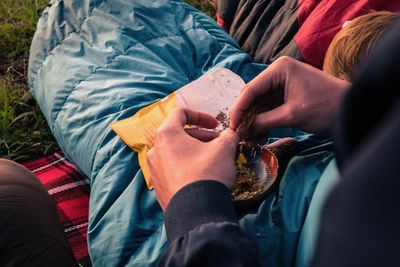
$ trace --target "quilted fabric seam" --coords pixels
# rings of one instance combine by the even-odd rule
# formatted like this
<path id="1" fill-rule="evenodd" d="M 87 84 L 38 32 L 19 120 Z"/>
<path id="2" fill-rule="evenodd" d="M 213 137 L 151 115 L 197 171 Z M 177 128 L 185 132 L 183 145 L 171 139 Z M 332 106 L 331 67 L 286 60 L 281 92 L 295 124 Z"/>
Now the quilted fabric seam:
<path id="1" fill-rule="evenodd" d="M 64 100 L 59 106 L 57 114 L 53 121 L 55 123 L 52 125 L 56 125 L 56 123 L 60 115 L 63 111 L 63 109 L 68 100 L 71 96 L 72 92 L 76 89 L 77 86 L 88 79 L 100 69 L 107 69 L 109 65 L 113 63 L 117 58 L 121 56 L 126 55 L 126 51 L 124 51 L 120 53 L 115 55 L 103 66 L 98 66 L 88 74 L 85 78 L 81 79 L 74 84 L 76 85 L 71 86 L 69 92 L 67 96 Z M 149 42 L 159 39 L 174 37 L 179 36 L 177 35 L 167 35 L 163 36 L 159 36 L 155 38 L 148 40 L 145 42 L 138 42 L 129 47 L 129 49 L 136 45 L 141 44 L 145 44 Z M 93 173 L 93 164 L 95 160 L 95 158 L 93 158 L 91 166 L 91 173 Z M 101 142 L 100 141 L 96 150 L 96 152 L 101 145 Z M 55 126 L 53 126 L 53 132 Z"/>
<path id="2" fill-rule="evenodd" d="M 94 168 L 94 164 L 96 157 L 96 155 L 93 157 L 91 165 L 90 176 L 90 183 L 92 186 L 93 182 L 96 178 L 93 177 L 98 177 L 97 176 L 99 171 L 100 171 L 113 155 L 114 154 L 108 153 L 107 154 L 107 158 L 106 158 L 99 164 L 97 165 L 101 165 L 100 167 L 96 168 L 96 170 L 92 169 Z M 123 140 L 119 140 L 119 144 L 115 145 L 117 146 L 113 148 L 112 151 L 117 151 L 126 147 L 126 144 L 121 141 Z M 99 151 L 99 148 L 103 142 L 106 136 L 104 133 L 95 151 Z M 131 150 L 132 152 L 137 153 L 135 152 Z"/>
<path id="3" fill-rule="evenodd" d="M 145 44 L 152 41 L 153 41 L 157 39 L 167 38 L 179 36 L 177 35 L 166 35 L 164 36 L 159 36 L 159 37 L 148 40 L 147 41 L 142 43 L 140 42 L 138 42 L 129 47 L 129 49 L 128 50 L 134 46 L 134 45 L 141 44 Z M 93 157 L 91 165 L 91 177 L 95 170 L 93 169 L 95 158 L 95 157 Z M 101 146 L 104 139 L 106 135 L 103 135 L 103 136 L 97 147 L 95 151 L 98 151 L 100 146 Z M 109 62 L 111 63 L 107 63 L 106 66 L 102 67 L 100 66 L 93 72 L 88 75 L 91 75 L 100 68 L 105 68 L 112 63 L 113 60 Z M 126 144 L 125 143 L 121 143 L 116 149 L 118 150 L 119 149 L 126 146 Z M 72 92 L 76 86 L 77 86 L 82 82 L 89 78 L 89 76 L 85 79 L 76 84 L 74 88 L 70 91 Z M 119 56 L 124 55 L 127 53 L 122 53 L 118 55 L 114 57 L 114 59 Z M 68 99 L 68 96 L 63 104 L 64 107 L 64 105 Z M 124 111 L 120 111 L 115 114 L 119 114 L 123 112 Z M 96 169 L 99 170 L 103 167 L 100 167 Z M 60 113 L 62 109 L 62 107 L 61 106 Z M 105 162 L 106 162 L 106 160 L 102 160 Z M 58 117 L 57 115 L 56 120 Z"/>
<path id="4" fill-rule="evenodd" d="M 78 85 L 88 79 L 100 69 L 107 69 L 107 67 L 115 61 L 115 59 L 122 55 L 126 55 L 123 51 L 122 53 L 116 55 L 104 66 L 98 66 L 84 78 L 76 82 L 75 86 L 72 86 L 70 92 L 61 105 L 56 116 L 53 121 L 55 126 L 58 118 L 69 98 Z M 46 59 L 42 63 L 38 69 L 38 72 L 42 68 L 48 58 L 53 54 L 55 49 L 63 44 L 63 42 L 69 38 L 74 34 L 79 33 L 86 22 L 92 17 L 93 11 L 98 6 L 93 6 L 89 12 L 89 14 L 82 22 L 80 26 L 80 30 L 71 32 L 58 44 L 48 53 Z M 204 18 L 200 16 L 200 18 L 198 13 L 191 10 L 183 4 L 183 7 L 187 13 L 193 16 L 194 20 L 200 24 L 201 26 L 190 28 L 193 30 L 199 29 L 208 31 L 210 27 L 208 27 L 207 23 L 203 23 Z M 136 44 L 145 44 L 154 40 L 164 38 L 179 36 L 180 35 L 166 35 L 164 36 L 159 36 L 146 41 L 147 42 L 138 43 Z M 93 173 L 93 164 L 95 160 L 95 156 L 92 161 L 91 167 L 91 173 Z M 101 146 L 101 142 L 98 145 L 99 148 Z M 211 33 L 210 35 L 215 39 L 215 38 Z M 97 168 L 101 170 L 101 167 Z M 59 2 L 64 1 L 62 0 Z M 220 42 L 220 40 L 217 41 Z"/>
<path id="5" fill-rule="evenodd" d="M 64 42 L 66 40 L 70 38 L 73 34 L 80 33 L 82 30 L 83 25 L 87 22 L 92 15 L 95 8 L 97 8 L 97 6 L 93 6 L 90 10 L 89 9 L 88 16 L 83 19 L 81 24 L 79 26 L 77 31 L 72 31 L 69 33 L 46 54 L 44 59 L 40 64 L 36 70 L 32 69 L 31 70 L 32 73 L 36 75 L 37 75 L 48 60 L 48 59 L 54 52 L 54 50 L 61 46 Z M 63 2 L 65 1 L 61 0 L 57 3 Z"/>
<path id="6" fill-rule="evenodd" d="M 82 32 L 81 31 L 83 26 L 93 14 L 93 10 L 99 6 L 94 6 L 88 11 L 88 16 L 83 19 L 82 22 L 78 28 L 80 29 L 76 31 L 72 31 L 69 33 L 57 44 L 45 55 L 45 58 L 41 63 L 36 70 L 32 69 L 31 70 L 32 74 L 37 74 L 42 68 L 45 63 L 48 59 L 54 52 L 55 49 L 62 45 L 64 41 L 71 37 L 71 35 Z M 190 11 L 184 4 L 183 7 L 186 11 L 189 14 L 193 15 L 193 18 L 203 26 L 204 26 L 202 22 L 200 22 L 199 18 L 196 18 L 198 14 L 196 12 Z M 203 29 L 199 27 L 198 27 L 194 27 L 191 29 Z M 60 0 L 56 3 L 64 2 L 64 0 Z M 209 28 L 207 27 L 203 27 L 207 29 Z M 103 2 L 104 1 L 100 2 L 103 3 Z M 54 2 L 53 5 L 55 4 Z"/>
<path id="7" fill-rule="evenodd" d="M 209 30 L 209 27 L 206 27 L 202 21 L 202 20 L 203 19 L 198 17 L 198 13 L 190 10 L 189 8 L 184 5 L 182 5 L 185 10 L 188 14 L 192 15 L 195 20 L 202 26 L 200 27 L 192 27 L 191 30 L 195 30 L 199 29 L 204 30 Z M 149 40 L 141 44 L 147 43 L 156 39 L 161 38 L 165 38 L 175 36 L 179 36 L 177 35 L 169 35 L 164 36 L 160 36 L 156 38 L 152 39 Z M 91 165 L 91 171 L 90 175 L 92 176 L 92 175 L 94 171 L 93 169 L 94 163 L 96 159 L 96 156 L 94 156 Z M 103 161 L 103 165 L 98 167 L 96 172 L 102 168 L 107 161 L 105 158 Z M 100 146 L 102 145 L 102 142 L 103 141 L 99 142 L 98 146 L 95 151 L 98 151 Z M 124 143 L 120 143 L 122 144 L 116 149 L 119 149 L 126 146 Z M 217 39 L 211 33 L 212 38 Z M 102 140 L 104 140 L 105 136 L 106 135 L 103 135 Z M 220 44 L 220 40 L 216 40 L 219 42 Z M 92 181 L 92 177 L 91 178 L 91 183 Z"/>
<path id="8" fill-rule="evenodd" d="M 63 40 L 51 49 L 51 50 L 46 56 L 46 57 L 39 66 L 36 71 L 32 70 L 33 73 L 36 74 L 38 73 L 49 59 L 49 58 L 53 53 L 54 55 L 54 51 L 64 43 L 64 41 L 71 37 L 74 34 L 81 32 L 82 28 L 87 21 L 89 20 L 93 13 L 93 10 L 98 6 L 93 6 L 89 11 L 89 15 L 85 18 L 83 19 L 78 31 L 73 31 L 68 34 Z M 198 29 L 204 29 L 208 30 L 208 29 L 197 16 L 198 15 L 196 12 L 190 11 L 184 4 L 183 7 L 186 11 L 189 14 L 193 15 L 193 17 L 198 23 L 202 25 L 202 27 L 194 27 L 192 28 L 193 30 Z M 103 68 L 100 66 L 97 68 L 89 74 L 86 78 L 81 80 L 76 83 L 76 85 L 71 88 L 71 92 L 75 89 L 78 84 L 87 79 L 100 68 Z M 57 115 L 56 116 L 53 121 L 56 122 L 63 107 L 67 101 L 70 95 L 70 93 L 65 99 L 58 111 Z M 166 38 L 174 36 L 178 36 L 176 35 L 172 35 L 168 36 L 160 36 L 156 38 L 151 39 L 143 43 L 144 44 L 153 41 L 157 39 Z M 120 54 L 115 56 L 107 65 L 111 63 L 115 60 L 115 58 L 121 55 L 122 53 Z M 58 1 L 63 3 L 63 0 Z"/>
<path id="9" fill-rule="evenodd" d="M 109 65 L 113 63 L 117 57 L 121 56 L 126 55 L 126 51 L 122 51 L 121 53 L 115 55 L 103 66 L 98 66 L 92 71 L 84 78 L 76 82 L 75 85 L 71 86 L 71 88 L 70 92 L 63 102 L 60 106 L 59 111 L 57 115 L 54 119 L 54 122 L 56 122 L 60 112 L 61 112 L 65 104 L 68 100 L 71 95 L 71 94 L 76 88 L 79 84 L 87 80 L 92 75 L 97 72 L 98 69 L 107 69 Z M 159 36 L 155 38 L 150 39 L 144 42 L 137 42 L 131 45 L 128 49 L 128 50 L 133 47 L 139 44 L 146 44 L 155 40 L 157 40 L 167 38 L 176 37 L 179 35 L 166 35 L 164 36 Z"/>
<path id="10" fill-rule="evenodd" d="M 76 88 L 79 84 L 87 80 L 88 79 L 100 69 L 107 69 L 107 67 L 111 64 L 120 56 L 125 55 L 125 54 L 123 51 L 122 53 L 114 55 L 104 66 L 98 66 L 93 70 L 84 78 L 77 81 L 74 85 L 70 87 L 69 93 L 67 97 L 65 97 L 65 99 L 62 104 L 59 105 L 59 110 L 55 118 L 54 119 L 54 124 L 57 122 L 59 115 L 63 110 L 63 108 L 71 96 L 71 94 Z"/>

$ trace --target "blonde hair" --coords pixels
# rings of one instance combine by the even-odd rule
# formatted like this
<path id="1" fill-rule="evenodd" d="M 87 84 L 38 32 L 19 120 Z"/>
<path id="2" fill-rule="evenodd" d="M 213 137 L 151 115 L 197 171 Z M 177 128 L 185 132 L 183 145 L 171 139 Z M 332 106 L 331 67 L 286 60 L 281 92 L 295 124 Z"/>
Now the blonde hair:
<path id="1" fill-rule="evenodd" d="M 371 13 L 358 17 L 351 21 L 338 32 L 335 36 L 327 50 L 323 66 L 324 71 L 344 80 L 351 81 L 358 68 L 360 62 L 366 58 L 387 26 L 396 19 L 400 17 L 400 14 L 386 11 L 373 11 Z"/>

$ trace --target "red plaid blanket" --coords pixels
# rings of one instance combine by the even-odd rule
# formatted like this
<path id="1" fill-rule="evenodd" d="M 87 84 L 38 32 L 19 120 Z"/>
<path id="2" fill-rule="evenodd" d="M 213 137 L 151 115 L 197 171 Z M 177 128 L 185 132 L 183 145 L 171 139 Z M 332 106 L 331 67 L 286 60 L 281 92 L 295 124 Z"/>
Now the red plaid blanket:
<path id="1" fill-rule="evenodd" d="M 90 189 L 88 179 L 79 173 L 75 166 L 67 160 L 62 152 L 57 152 L 42 158 L 22 164 L 32 171 L 43 183 L 54 200 L 56 204 L 60 221 L 64 227 L 64 231 L 70 243 L 74 255 L 79 266 L 91 266 L 87 245 L 88 210 Z"/>

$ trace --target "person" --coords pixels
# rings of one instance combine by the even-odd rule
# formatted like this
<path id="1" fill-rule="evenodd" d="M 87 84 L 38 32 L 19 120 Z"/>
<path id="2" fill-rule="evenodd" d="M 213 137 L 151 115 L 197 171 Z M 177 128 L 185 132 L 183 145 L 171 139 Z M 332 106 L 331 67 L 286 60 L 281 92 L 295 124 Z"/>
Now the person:
<path id="1" fill-rule="evenodd" d="M 327 49 L 335 35 L 341 28 L 344 22 L 368 13 L 372 10 L 380 11 L 384 10 L 394 12 L 400 11 L 400 1 L 366 0 L 311 0 L 307 1 L 287 0 L 271 0 L 267 1 L 259 0 L 248 1 L 244 0 L 215 0 L 217 23 L 222 27 L 235 39 L 245 52 L 251 54 L 255 61 L 270 64 L 282 55 L 290 56 L 318 68 L 322 69 L 324 59 Z"/>
<path id="2" fill-rule="evenodd" d="M 150 1 L 98 0 L 67 0 L 53 2 L 41 18 L 31 46 L 29 68 L 29 82 L 30 88 L 42 110 L 57 141 L 69 160 L 90 180 L 91 189 L 88 234 L 88 249 L 95 266 L 121 266 L 127 264 L 140 265 L 144 262 L 153 266 L 167 246 L 162 213 L 153 191 L 147 190 L 137 156 L 109 126 L 112 123 L 130 117 L 146 106 L 198 78 L 213 67 L 225 67 L 239 75 L 245 82 L 249 82 L 266 67 L 241 49 L 239 44 L 209 17 L 182 1 L 156 0 Z M 297 256 L 297 240 L 302 233 L 303 220 L 308 212 L 308 204 L 321 173 L 334 157 L 330 140 L 291 129 L 283 131 L 278 129 L 271 131 L 271 137 L 279 138 L 289 136 L 297 138 L 304 149 L 296 162 L 291 161 L 276 193 L 282 196 L 269 195 L 257 210 L 258 214 L 247 212 L 239 220 L 260 248 L 260 260 L 271 266 L 275 263 L 291 267 Z M 321 63 L 320 56 L 321 37 L 327 32 L 332 37 L 344 22 L 372 8 L 394 10 L 400 1 L 353 1 L 349 4 L 343 0 L 338 5 L 336 0 L 312 1 L 318 9 L 292 8 L 291 2 L 308 5 L 309 1 L 280 1 L 250 1 L 256 3 L 271 3 L 269 10 L 254 4 L 254 11 L 260 10 L 267 23 L 283 22 L 289 36 L 273 30 L 276 39 L 262 37 L 260 41 L 250 40 L 255 44 L 264 44 L 266 40 L 272 46 L 280 48 L 283 43 L 302 44 L 307 46 L 304 60 Z M 335 3 L 329 17 L 319 12 L 328 3 Z M 263 33 L 265 28 L 252 23 L 247 29 Z M 306 29 L 308 24 L 312 30 L 293 38 L 299 28 Z M 314 31 L 315 28 L 322 29 L 321 25 L 333 26 L 325 31 Z M 275 59 L 276 53 L 263 46 L 268 53 Z M 265 214 L 273 213 L 268 223 Z M 254 23 L 261 17 L 254 13 Z M 317 59 L 310 58 L 310 54 L 319 55 Z M 315 155 L 314 160 L 308 161 L 311 155 Z M 311 18 L 318 14 L 318 21 Z M 326 44 L 329 38 L 322 38 Z M 277 2 L 281 8 L 275 8 Z M 299 27 L 290 27 L 297 23 Z"/>
<path id="3" fill-rule="evenodd" d="M 207 128 L 215 127 L 215 119 L 209 115 L 188 109 L 175 110 L 158 130 L 154 147 L 149 151 L 148 160 L 157 199 L 165 212 L 164 218 L 169 246 L 167 251 L 160 259 L 159 266 L 258 266 L 256 246 L 239 225 L 229 194 L 235 176 L 234 157 L 237 143 L 246 133 L 238 127 L 243 113 L 258 100 L 273 97 L 281 100 L 281 106 L 257 115 L 253 128 L 259 134 L 276 127 L 293 127 L 315 133 L 334 133 L 338 161 L 342 178 L 340 182 L 328 198 L 323 211 L 319 239 L 312 266 L 398 266 L 400 262 L 398 251 L 400 234 L 398 227 L 400 220 L 398 195 L 400 168 L 397 163 L 400 146 L 398 139 L 400 107 L 399 97 L 400 53 L 398 46 L 400 39 L 400 22 L 398 18 L 360 70 L 352 84 L 289 58 L 280 58 L 256 78 L 246 85 L 232 110 L 230 128 L 211 141 L 193 138 L 183 129 L 187 123 Z"/>
<path id="4" fill-rule="evenodd" d="M 326 52 L 322 69 L 326 72 L 331 74 L 336 77 L 349 81 L 351 81 L 357 72 L 360 64 L 371 52 L 384 31 L 394 20 L 400 17 L 400 14 L 387 11 L 373 11 L 371 12 L 344 23 L 342 29 L 335 35 Z"/>
<path id="5" fill-rule="evenodd" d="M 0 159 L 0 226 L 1 230 L 0 241 L 0 266 L 75 266 L 77 265 L 68 242 L 64 233 L 61 223 L 59 222 L 55 205 L 46 189 L 37 177 L 31 172 L 20 164 L 4 159 Z"/>

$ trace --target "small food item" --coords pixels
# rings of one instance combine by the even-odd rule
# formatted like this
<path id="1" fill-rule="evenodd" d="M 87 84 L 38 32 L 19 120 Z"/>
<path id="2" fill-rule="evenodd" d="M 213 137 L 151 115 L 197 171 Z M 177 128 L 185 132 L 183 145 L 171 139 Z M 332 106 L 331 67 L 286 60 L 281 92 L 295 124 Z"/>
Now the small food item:
<path id="1" fill-rule="evenodd" d="M 251 170 L 248 166 L 244 165 L 236 165 L 237 174 L 236 178 L 236 182 L 231 192 L 232 199 L 236 201 L 241 200 L 246 200 L 251 198 L 265 191 L 267 184 L 260 181 L 256 173 Z"/>
<path id="2" fill-rule="evenodd" d="M 254 128 L 254 122 L 257 115 L 258 114 L 260 113 L 261 109 L 257 107 L 251 107 L 243 116 L 242 122 L 240 123 L 239 128 L 243 129 L 247 134 L 249 136 L 253 136 Z"/>
<path id="3" fill-rule="evenodd" d="M 220 130 L 223 130 L 229 128 L 230 119 L 229 114 L 229 109 L 226 107 L 219 111 L 221 112 L 216 116 L 217 122 L 218 120 L 219 126 L 216 128 L 220 128 Z"/>
<path id="4" fill-rule="evenodd" d="M 222 111 L 216 116 L 216 118 L 219 123 L 219 125 L 223 128 L 221 129 L 225 129 L 229 127 L 229 118 L 227 114 Z"/>
<path id="5" fill-rule="evenodd" d="M 272 177 L 269 169 L 265 162 L 262 164 L 261 154 L 261 150 L 248 147 L 245 147 L 245 142 L 241 142 L 239 147 L 235 164 L 237 173 L 236 182 L 231 191 L 231 196 L 234 201 L 242 201 L 249 200 L 257 196 L 262 194 L 271 187 L 272 184 L 276 177 Z M 241 126 L 250 137 L 252 134 L 254 121 L 258 113 L 262 112 L 262 109 L 258 107 L 253 107 L 245 114 L 239 127 Z M 229 114 L 227 108 L 220 111 L 216 118 L 219 124 L 218 129 L 225 129 L 229 127 Z M 264 171 L 260 171 L 260 167 L 264 169 Z M 245 149 L 247 153 L 243 153 Z M 261 178 L 257 175 L 263 176 Z M 258 168 L 257 173 L 255 170 Z"/>
<path id="6" fill-rule="evenodd" d="M 241 165 L 247 164 L 247 160 L 243 152 L 243 144 L 240 144 L 239 142 L 239 152 L 236 162 L 236 166 L 243 166 Z"/>
<path id="7" fill-rule="evenodd" d="M 267 166 L 263 166 L 266 168 L 266 173 L 268 177 L 263 177 L 260 179 L 257 174 L 252 167 L 254 167 L 257 162 L 260 164 L 259 161 L 254 162 L 255 155 L 256 153 L 255 149 L 250 149 L 250 154 L 248 160 L 243 152 L 243 144 L 239 146 L 239 151 L 236 162 L 236 172 L 237 172 L 235 185 L 233 187 L 231 191 L 231 196 L 234 201 L 248 200 L 262 193 L 267 190 L 270 185 L 269 181 L 271 177 L 270 173 Z"/>
<path id="8" fill-rule="evenodd" d="M 242 128 L 250 136 L 252 136 L 252 132 L 254 131 L 253 126 L 254 128 L 254 122 L 257 115 L 258 114 L 264 111 L 265 110 L 259 107 L 251 107 L 243 116 L 243 118 L 238 128 Z M 222 129 L 226 129 L 229 127 L 230 119 L 228 108 L 224 108 L 223 110 L 220 110 L 220 112 L 216 117 L 217 120 Z"/>
<path id="9" fill-rule="evenodd" d="M 236 170 L 237 174 L 236 178 L 236 182 L 231 192 L 231 196 L 234 201 L 246 200 L 251 198 L 263 192 L 267 189 L 268 184 L 264 182 L 266 180 L 260 180 L 256 173 L 252 170 L 249 162 L 243 152 L 243 142 L 239 148 L 239 153 L 236 162 Z M 259 109 L 257 107 L 253 107 L 246 113 L 245 113 L 239 128 L 242 128 L 251 137 L 253 130 L 253 125 L 255 118 L 258 113 Z M 254 150 L 253 148 L 250 154 L 254 154 Z"/>

